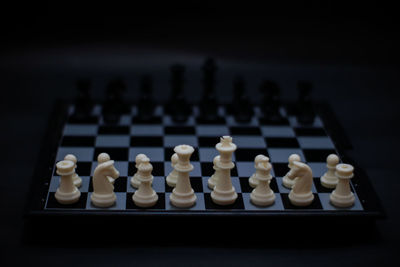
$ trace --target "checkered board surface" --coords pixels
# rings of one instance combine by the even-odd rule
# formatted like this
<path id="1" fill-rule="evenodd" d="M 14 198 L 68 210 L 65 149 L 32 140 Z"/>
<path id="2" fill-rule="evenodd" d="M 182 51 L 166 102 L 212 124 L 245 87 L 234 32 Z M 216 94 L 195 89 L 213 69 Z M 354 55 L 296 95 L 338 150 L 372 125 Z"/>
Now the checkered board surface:
<path id="1" fill-rule="evenodd" d="M 52 174 L 45 183 L 46 193 L 43 199 L 43 211 L 47 213 L 64 211 L 82 213 L 98 212 L 109 213 L 117 211 L 129 214 L 139 214 L 156 212 L 164 214 L 179 213 L 183 215 L 198 212 L 206 214 L 227 213 L 248 214 L 255 213 L 267 215 L 274 211 L 283 215 L 301 211 L 305 213 L 319 212 L 323 214 L 339 213 L 344 210 L 348 212 L 361 212 L 366 210 L 357 190 L 357 185 L 352 182 L 351 186 L 356 198 L 355 205 L 347 209 L 336 208 L 329 203 L 330 190 L 321 186 L 319 177 L 326 171 L 326 157 L 331 153 L 336 153 L 335 145 L 326 132 L 321 118 L 317 116 L 313 125 L 304 126 L 298 123 L 295 116 L 288 116 L 283 108 L 282 110 L 286 120 L 278 125 L 269 125 L 263 122 L 259 110 L 255 107 L 255 114 L 250 123 L 237 123 L 232 115 L 227 114 L 224 107 L 220 107 L 221 122 L 204 125 L 197 115 L 198 111 L 196 107 L 186 123 L 176 125 L 167 114 L 163 114 L 163 107 L 157 107 L 155 120 L 144 123 L 138 120 L 134 106 L 130 114 L 123 115 L 119 123 L 114 125 L 105 124 L 101 116 L 101 106 L 96 106 L 93 111 L 93 116 L 86 121 L 76 121 L 73 116 L 69 117 L 62 130 L 62 136 L 56 153 L 53 159 Z M 237 148 L 233 156 L 235 167 L 232 171 L 232 182 L 238 194 L 238 199 L 232 206 L 218 206 L 211 201 L 210 190 L 207 186 L 207 180 L 214 173 L 212 160 L 218 153 L 215 148 L 221 135 L 231 135 Z M 166 184 L 165 178 L 172 169 L 170 160 L 174 147 L 181 144 L 187 144 L 196 148 L 190 159 L 195 169 L 190 173 L 190 180 L 197 197 L 196 205 L 188 209 L 181 209 L 171 206 L 169 199 L 172 189 Z M 289 190 L 282 185 L 282 178 L 288 170 L 288 156 L 293 153 L 297 153 L 312 168 L 314 179 L 312 188 L 315 198 L 311 206 L 301 208 L 291 205 L 288 196 Z M 109 153 L 120 173 L 120 177 L 115 181 L 116 204 L 109 208 L 97 208 L 90 203 L 90 196 L 93 190 L 91 176 L 97 164 L 96 157 L 101 152 Z M 130 178 L 136 171 L 134 160 L 138 153 L 144 153 L 152 160 L 154 181 L 153 186 L 159 197 L 158 203 L 153 208 L 143 209 L 136 206 L 131 199 L 135 189 L 130 186 Z M 69 153 L 76 155 L 78 159 L 77 172 L 84 181 L 80 189 L 82 194 L 78 203 L 71 205 L 60 205 L 55 199 L 54 194 L 59 184 L 60 177 L 55 174 L 55 163 Z M 276 195 L 276 203 L 268 207 L 260 207 L 253 205 L 250 201 L 251 188 L 248 183 L 248 179 L 254 171 L 254 157 L 259 154 L 263 154 L 269 157 L 273 168 L 271 186 Z M 73 114 L 73 107 L 69 107 L 69 114 Z"/>

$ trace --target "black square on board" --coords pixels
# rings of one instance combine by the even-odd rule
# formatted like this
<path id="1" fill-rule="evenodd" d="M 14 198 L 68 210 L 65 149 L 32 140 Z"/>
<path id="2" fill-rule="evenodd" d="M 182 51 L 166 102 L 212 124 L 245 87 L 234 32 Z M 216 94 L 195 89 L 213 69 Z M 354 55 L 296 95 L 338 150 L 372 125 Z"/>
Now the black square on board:
<path id="1" fill-rule="evenodd" d="M 55 193 L 51 192 L 49 195 L 47 202 L 46 208 L 65 209 L 85 209 L 86 207 L 87 197 L 87 193 L 81 193 L 81 195 L 78 201 L 79 202 L 77 202 L 73 204 L 61 204 L 57 201 L 55 197 Z"/>
<path id="2" fill-rule="evenodd" d="M 272 120 L 266 117 L 263 117 L 259 119 L 260 126 L 261 125 L 267 125 L 278 126 L 282 126 L 289 125 L 289 122 L 287 118 L 282 118 L 278 120 Z"/>
<path id="3" fill-rule="evenodd" d="M 289 170 L 288 163 L 273 163 L 272 166 L 274 170 L 275 177 L 282 177 L 286 175 Z"/>
<path id="4" fill-rule="evenodd" d="M 132 198 L 132 197 L 134 193 L 127 193 L 126 198 L 126 209 L 128 210 L 132 209 L 149 210 L 165 210 L 165 194 L 163 193 L 157 193 L 158 197 L 158 201 L 157 202 L 154 206 L 146 208 L 144 208 L 136 206 Z"/>
<path id="5" fill-rule="evenodd" d="M 293 205 L 290 201 L 287 193 L 282 193 L 281 195 L 283 204 L 285 209 L 295 209 L 299 210 L 318 209 L 322 209 L 322 207 L 318 194 L 312 194 L 314 195 L 314 199 L 312 203 L 308 206 L 302 207 Z"/>
<path id="6" fill-rule="evenodd" d="M 268 148 L 298 148 L 299 146 L 299 144 L 296 138 L 272 138 L 266 137 L 268 138 L 265 138 L 267 145 Z"/>
<path id="7" fill-rule="evenodd" d="M 319 128 L 295 127 L 294 130 L 297 136 L 328 136 L 323 128 Z"/>
<path id="8" fill-rule="evenodd" d="M 164 176 L 164 162 L 151 162 L 151 163 L 153 167 L 152 175 L 155 176 Z M 135 166 L 135 162 L 129 162 L 128 169 L 128 176 L 132 176 L 137 172 L 137 168 Z"/>
<path id="9" fill-rule="evenodd" d="M 214 125 L 219 124 L 225 124 L 226 122 L 225 118 L 222 117 L 218 117 L 214 120 L 208 120 L 201 117 L 197 117 L 196 119 L 196 123 L 199 124 L 210 124 Z"/>
<path id="10" fill-rule="evenodd" d="M 200 177 L 190 177 L 191 186 L 195 192 L 202 193 L 203 191 L 202 178 Z"/>
<path id="11" fill-rule="evenodd" d="M 106 147 L 96 147 L 95 150 L 93 157 L 93 161 L 97 161 L 97 156 L 101 153 L 106 153 L 110 155 L 111 160 L 120 161 L 128 161 L 129 159 L 129 157 L 128 148 L 107 147 Z"/>
<path id="12" fill-rule="evenodd" d="M 103 125 L 98 127 L 98 134 L 107 135 L 107 134 L 122 135 L 126 135 L 130 133 L 130 131 L 129 126 L 117 126 L 109 125 L 105 126 Z"/>
<path id="13" fill-rule="evenodd" d="M 168 126 L 164 128 L 164 130 L 165 134 L 178 135 L 194 135 L 196 134 L 195 127 L 189 126 Z"/>
<path id="14" fill-rule="evenodd" d="M 68 118 L 68 123 L 73 124 L 98 124 L 99 118 L 96 116 L 90 116 L 83 118 L 73 115 Z"/>
<path id="15" fill-rule="evenodd" d="M 201 173 L 203 177 L 208 176 L 210 176 L 214 174 L 215 170 L 213 168 L 213 163 L 211 162 L 202 162 L 200 163 L 201 165 Z"/>
<path id="16" fill-rule="evenodd" d="M 231 135 L 261 135 L 261 131 L 259 127 L 242 127 L 238 126 L 240 127 L 230 127 L 230 131 Z"/>
<path id="17" fill-rule="evenodd" d="M 254 148 L 256 149 L 247 148 L 243 148 L 235 151 L 235 157 L 236 161 L 254 161 L 255 157 L 260 154 L 262 154 L 268 157 L 268 154 L 267 149 L 260 149 Z"/>
<path id="18" fill-rule="evenodd" d="M 164 148 L 164 160 L 167 161 L 171 161 L 171 158 L 174 153 L 174 148 L 172 147 L 166 147 L 168 148 Z M 197 146 L 195 149 L 194 147 L 194 152 L 192 154 L 190 158 L 190 161 L 199 161 L 199 154 Z"/>
<path id="19" fill-rule="evenodd" d="M 335 150 L 331 149 L 303 149 L 303 153 L 307 162 L 326 162 L 326 159 L 329 154 L 336 154 Z"/>
<path id="20" fill-rule="evenodd" d="M 205 203 L 205 207 L 208 211 L 208 209 L 228 210 L 237 209 L 242 210 L 244 209 L 244 205 L 243 198 L 241 193 L 238 193 L 238 197 L 234 203 L 230 205 L 224 205 L 224 206 L 216 204 L 212 201 L 210 193 L 205 193 L 204 196 Z"/>
<path id="21" fill-rule="evenodd" d="M 198 142 L 200 147 L 212 147 L 214 148 L 216 144 L 220 142 L 220 137 L 218 136 L 214 137 L 198 137 Z"/>
<path id="22" fill-rule="evenodd" d="M 93 147 L 95 143 L 95 137 L 93 136 L 64 136 L 61 143 L 61 146 L 66 147 Z"/>
<path id="23" fill-rule="evenodd" d="M 162 118 L 160 117 L 153 117 L 150 119 L 144 119 L 138 116 L 134 116 L 136 117 L 132 117 L 132 124 L 161 124 L 162 122 Z"/>
<path id="24" fill-rule="evenodd" d="M 130 146 L 135 147 L 162 147 L 163 145 L 163 137 L 159 137 L 137 136 L 132 136 L 130 140 Z"/>

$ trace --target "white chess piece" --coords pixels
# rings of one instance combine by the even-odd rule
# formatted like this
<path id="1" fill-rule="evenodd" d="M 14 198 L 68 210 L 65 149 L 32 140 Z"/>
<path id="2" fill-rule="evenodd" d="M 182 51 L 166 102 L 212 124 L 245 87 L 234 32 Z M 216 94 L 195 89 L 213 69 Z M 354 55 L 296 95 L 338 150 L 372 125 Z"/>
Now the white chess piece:
<path id="1" fill-rule="evenodd" d="M 231 176 L 231 169 L 233 169 L 235 165 L 232 161 L 232 153 L 237 149 L 236 145 L 232 143 L 232 137 L 228 136 L 224 136 L 220 138 L 220 143 L 216 144 L 216 148 L 220 154 L 220 160 L 217 164 L 217 166 L 220 170 L 220 174 L 218 178 L 218 182 L 211 193 L 211 198 L 213 202 L 219 205 L 228 205 L 233 204 L 236 200 L 238 196 L 235 189 L 232 185 Z"/>
<path id="2" fill-rule="evenodd" d="M 263 155 L 258 155 L 264 157 L 259 157 L 258 163 L 256 166 L 257 172 L 257 176 L 258 184 L 255 189 L 251 192 L 250 197 L 251 201 L 256 205 L 261 206 L 267 206 L 272 205 L 275 201 L 275 195 L 269 184 L 272 178 L 270 172 L 272 167 L 269 162 L 269 158 Z"/>
<path id="3" fill-rule="evenodd" d="M 111 159 L 109 155 L 110 154 L 104 153 L 100 153 L 98 156 L 97 161 L 98 159 L 98 164 L 104 163 L 104 162 L 112 160 Z M 115 180 L 115 179 L 110 176 L 107 176 L 107 177 L 110 182 L 110 183 L 114 184 Z"/>
<path id="4" fill-rule="evenodd" d="M 79 199 L 81 194 L 77 187 L 73 184 L 73 176 L 75 172 L 74 170 L 75 162 L 68 160 L 64 160 L 56 163 L 57 172 L 61 177 L 59 186 L 56 191 L 55 196 L 56 200 L 61 204 L 71 204 L 76 203 Z"/>
<path id="5" fill-rule="evenodd" d="M 132 187 L 137 188 L 139 188 L 140 182 L 137 178 L 138 171 L 131 177 L 131 178 L 130 182 Z M 138 154 L 135 159 L 135 167 L 138 169 L 139 166 L 142 162 L 142 160 L 148 158 L 145 154 Z"/>
<path id="6" fill-rule="evenodd" d="M 133 194 L 132 199 L 137 206 L 145 208 L 154 206 L 157 202 L 158 196 L 151 186 L 151 182 L 153 178 L 151 174 L 153 168 L 150 163 L 148 158 L 144 158 L 139 166 L 137 178 L 140 182 L 139 189 Z"/>
<path id="7" fill-rule="evenodd" d="M 178 145 L 174 149 L 178 156 L 178 163 L 174 166 L 178 173 L 178 177 L 176 187 L 174 188 L 170 197 L 171 204 L 177 207 L 184 208 L 192 207 L 195 203 L 197 198 L 191 186 L 189 176 L 189 172 L 193 170 L 193 165 L 189 161 L 191 155 L 194 151 L 194 147 L 187 145 Z"/>
<path id="8" fill-rule="evenodd" d="M 296 206 L 307 206 L 311 204 L 314 199 L 314 196 L 312 192 L 312 186 L 313 180 L 312 171 L 310 167 L 304 163 L 297 161 L 293 162 L 293 175 L 297 180 L 289 194 L 289 199 L 292 204 Z"/>
<path id="9" fill-rule="evenodd" d="M 69 160 L 73 162 L 74 162 L 75 166 L 74 165 L 75 172 L 72 178 L 73 178 L 73 182 L 75 186 L 79 188 L 82 184 L 82 180 L 76 172 L 77 164 L 77 158 L 72 154 L 67 154 L 64 158 L 64 160 Z"/>
<path id="10" fill-rule="evenodd" d="M 355 201 L 355 197 L 350 188 L 350 179 L 354 176 L 353 172 L 355 167 L 349 164 L 338 164 L 336 167 L 336 175 L 339 180 L 335 190 L 331 193 L 330 198 L 331 203 L 335 206 L 340 207 L 351 207 Z"/>
<path id="11" fill-rule="evenodd" d="M 334 154 L 330 154 L 327 158 L 327 167 L 328 169 L 326 173 L 320 178 L 321 185 L 327 188 L 335 188 L 338 183 L 338 179 L 336 175 L 335 174 L 336 166 L 339 162 L 339 158 L 338 156 Z"/>
<path id="12" fill-rule="evenodd" d="M 294 172 L 292 170 L 294 166 L 294 162 L 300 162 L 301 160 L 300 156 L 297 154 L 291 154 L 288 159 L 288 166 L 290 169 L 288 173 L 284 176 L 282 180 L 282 184 L 287 188 L 291 189 L 295 183 L 296 181 L 296 176 L 293 175 Z"/>
<path id="13" fill-rule="evenodd" d="M 213 160 L 213 168 L 215 171 L 213 175 L 208 179 L 208 187 L 211 189 L 213 189 L 216 185 L 218 181 L 220 173 L 220 169 L 217 166 L 218 162 L 220 162 L 220 156 L 218 155 L 219 156 L 215 156 Z"/>
<path id="14" fill-rule="evenodd" d="M 110 176 L 115 179 L 119 176 L 119 172 L 115 169 L 113 160 L 110 160 L 103 163 L 98 164 L 98 165 L 94 171 L 93 178 L 93 192 L 91 195 L 91 200 L 94 205 L 98 207 L 108 207 L 113 206 L 116 200 L 116 196 L 114 192 L 114 186 L 110 182 L 107 176 Z"/>
<path id="15" fill-rule="evenodd" d="M 171 187 L 175 187 L 177 182 L 178 174 L 178 173 L 174 168 L 178 161 L 178 156 L 175 152 L 171 157 L 171 165 L 173 169 L 169 174 L 166 179 L 167 184 Z"/>
<path id="16" fill-rule="evenodd" d="M 259 181 L 258 182 L 258 177 L 260 174 L 260 168 L 257 168 L 258 164 L 262 161 L 265 161 L 265 158 L 268 158 L 264 155 L 257 155 L 255 158 L 254 162 L 254 166 L 256 170 L 254 174 L 249 178 L 249 185 L 254 188 L 258 185 Z"/>

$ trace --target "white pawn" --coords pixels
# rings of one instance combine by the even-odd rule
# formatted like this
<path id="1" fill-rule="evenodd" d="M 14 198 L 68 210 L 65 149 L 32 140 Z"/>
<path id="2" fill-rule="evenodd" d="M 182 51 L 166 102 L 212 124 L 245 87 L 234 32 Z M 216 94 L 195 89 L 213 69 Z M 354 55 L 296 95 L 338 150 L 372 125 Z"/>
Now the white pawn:
<path id="1" fill-rule="evenodd" d="M 307 165 L 298 161 L 293 162 L 293 176 L 297 177 L 297 180 L 291 190 L 288 197 L 291 203 L 296 206 L 307 206 L 311 204 L 314 199 L 314 194 L 313 196 L 312 189 L 313 177 L 311 168 Z"/>
<path id="2" fill-rule="evenodd" d="M 174 149 L 178 156 L 178 163 L 174 166 L 178 173 L 178 178 L 176 186 L 173 190 L 170 198 L 171 204 L 177 207 L 183 208 L 187 208 L 192 206 L 196 203 L 197 198 L 192 188 L 190 183 L 189 172 L 193 170 L 193 165 L 189 161 L 191 155 L 194 151 L 193 147 L 188 145 L 178 145 Z"/>
<path id="3" fill-rule="evenodd" d="M 355 200 L 354 194 L 351 192 L 350 185 L 350 180 L 353 176 L 354 167 L 349 164 L 338 164 L 336 167 L 336 173 L 335 173 L 339 180 L 335 190 L 331 193 L 330 198 L 331 203 L 335 206 L 340 207 L 350 207 L 354 204 Z"/>
<path id="4" fill-rule="evenodd" d="M 178 160 L 178 156 L 175 152 L 171 157 L 171 165 L 173 169 L 169 174 L 166 179 L 167 184 L 171 187 L 175 187 L 177 182 L 178 174 L 178 173 L 175 169 L 175 165 L 177 164 Z"/>
<path id="5" fill-rule="evenodd" d="M 270 172 L 272 167 L 269 162 L 269 158 L 263 155 L 258 155 L 258 163 L 256 167 L 258 175 L 257 176 L 258 184 L 255 189 L 254 188 L 251 194 L 250 193 L 250 198 L 252 202 L 256 205 L 261 206 L 267 206 L 272 205 L 275 201 L 275 195 L 273 191 L 270 187 L 269 184 L 272 178 Z"/>
<path id="6" fill-rule="evenodd" d="M 338 179 L 336 175 L 335 174 L 336 166 L 339 162 L 339 158 L 338 156 L 334 154 L 330 154 L 327 158 L 327 165 L 328 171 L 321 177 L 320 182 L 321 180 L 321 185 L 327 188 L 335 188 L 338 182 Z"/>
<path id="7" fill-rule="evenodd" d="M 208 179 L 208 186 L 210 189 L 214 189 L 218 181 L 220 173 L 220 167 L 219 169 L 217 165 L 219 161 L 220 163 L 220 156 L 218 155 L 219 156 L 215 156 L 213 160 L 213 168 L 215 171 L 213 175 Z"/>
<path id="8" fill-rule="evenodd" d="M 282 184 L 287 188 L 291 189 L 295 183 L 296 178 L 297 177 L 293 175 L 293 171 L 292 170 L 294 166 L 294 162 L 300 162 L 301 160 L 300 156 L 297 154 L 291 154 L 288 159 L 289 163 L 288 166 L 290 169 L 288 173 L 284 176 L 282 180 Z"/>
<path id="9" fill-rule="evenodd" d="M 100 153 L 98 156 L 97 161 L 98 159 L 98 164 L 100 164 L 111 160 L 109 154 L 105 153 Z M 111 184 L 114 184 L 115 180 L 115 179 L 110 176 L 107 176 L 107 177 Z"/>
<path id="10" fill-rule="evenodd" d="M 137 178 L 140 182 L 139 189 L 134 192 L 132 198 L 136 206 L 147 208 L 145 207 L 151 207 L 156 204 L 158 200 L 158 196 L 151 186 L 151 182 L 153 178 L 151 174 L 153 168 L 149 161 L 149 158 L 144 158 L 139 166 Z"/>
<path id="11" fill-rule="evenodd" d="M 68 160 L 64 160 L 56 163 L 57 172 L 61 177 L 59 186 L 56 191 L 55 196 L 56 200 L 61 204 L 71 204 L 75 203 L 79 200 L 81 193 L 78 189 L 73 182 L 73 176 L 75 172 L 74 170 L 75 162 Z"/>
<path id="12" fill-rule="evenodd" d="M 138 171 L 132 176 L 132 177 L 130 181 L 131 185 L 135 188 L 139 188 L 140 182 L 137 178 L 138 172 Z M 148 157 L 144 154 L 138 154 L 135 159 L 135 167 L 138 169 L 139 165 L 141 164 L 143 159 L 147 159 Z"/>
<path id="13" fill-rule="evenodd" d="M 258 177 L 260 174 L 261 169 L 256 167 L 258 166 L 258 165 L 261 161 L 265 161 L 266 156 L 262 155 L 257 155 L 255 158 L 254 162 L 254 166 L 256 170 L 254 174 L 249 178 L 249 185 L 254 188 L 258 185 L 259 181 L 258 182 Z"/>
<path id="14" fill-rule="evenodd" d="M 72 178 L 73 178 L 73 182 L 76 187 L 80 187 L 82 184 L 82 180 L 76 172 L 76 169 L 75 172 Z M 64 160 L 69 160 L 75 163 L 74 168 L 75 170 L 77 167 L 77 158 L 72 154 L 67 154 L 64 158 Z"/>

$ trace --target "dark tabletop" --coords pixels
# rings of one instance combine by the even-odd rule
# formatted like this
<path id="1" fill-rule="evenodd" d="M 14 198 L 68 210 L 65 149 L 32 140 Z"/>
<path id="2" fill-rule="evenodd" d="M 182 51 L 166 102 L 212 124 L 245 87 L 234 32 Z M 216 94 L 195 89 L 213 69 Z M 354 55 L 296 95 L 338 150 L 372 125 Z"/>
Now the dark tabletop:
<path id="1" fill-rule="evenodd" d="M 328 4 L 310 8 L 299 5 L 278 14 L 269 9 L 248 8 L 244 11 L 238 6 L 228 13 L 223 4 L 200 3 L 168 14 L 161 11 L 143 13 L 132 7 L 124 11 L 122 7 L 102 8 L 88 16 L 93 11 L 88 4 L 77 9 L 71 5 L 51 4 L 35 7 L 35 12 L 21 11 L 20 16 L 2 20 L 7 41 L 2 44 L 0 58 L 1 117 L 2 128 L 0 132 L 2 171 L 0 187 L 1 212 L 0 227 L 1 262 L 11 265 L 34 264 L 46 265 L 63 264 L 131 265 L 135 264 L 162 265 L 182 264 L 227 266 L 280 264 L 317 265 L 395 265 L 400 245 L 399 191 L 400 185 L 397 153 L 400 149 L 399 136 L 399 96 L 400 80 L 398 62 L 399 42 L 391 9 L 367 3 L 361 9 L 355 4 L 348 9 Z M 75 94 L 75 81 L 82 76 L 92 78 L 94 95 L 102 99 L 106 83 L 112 78 L 122 77 L 128 85 L 127 99 L 136 99 L 140 74 L 153 74 L 155 98 L 162 103 L 168 95 L 169 65 L 178 62 L 187 66 L 185 91 L 190 101 L 197 101 L 201 95 L 201 66 L 206 56 L 213 56 L 218 62 L 217 93 L 220 100 L 228 104 L 234 75 L 240 74 L 246 79 L 247 89 L 255 104 L 259 99 L 258 86 L 263 79 L 275 80 L 282 88 L 282 98 L 293 101 L 297 95 L 296 80 L 308 80 L 314 83 L 314 100 L 328 100 L 354 147 L 351 154 L 366 171 L 381 201 L 387 217 L 372 224 L 338 224 L 337 229 L 312 222 L 295 222 L 283 225 L 254 222 L 255 229 L 242 227 L 240 223 L 233 221 L 223 226 L 217 223 L 191 227 L 180 221 L 175 222 L 176 229 L 187 230 L 187 234 L 175 234 L 166 229 L 149 235 L 150 241 L 143 235 L 129 235 L 130 240 L 107 238 L 93 242 L 80 242 L 86 238 L 90 240 L 90 226 L 85 225 L 76 231 L 78 244 L 56 239 L 47 244 L 41 240 L 26 240 L 23 214 L 31 180 L 51 110 L 57 98 L 72 99 Z M 208 227 L 223 227 L 224 231 L 207 232 Z M 157 224 L 152 224 L 147 227 L 164 227 Z"/>

